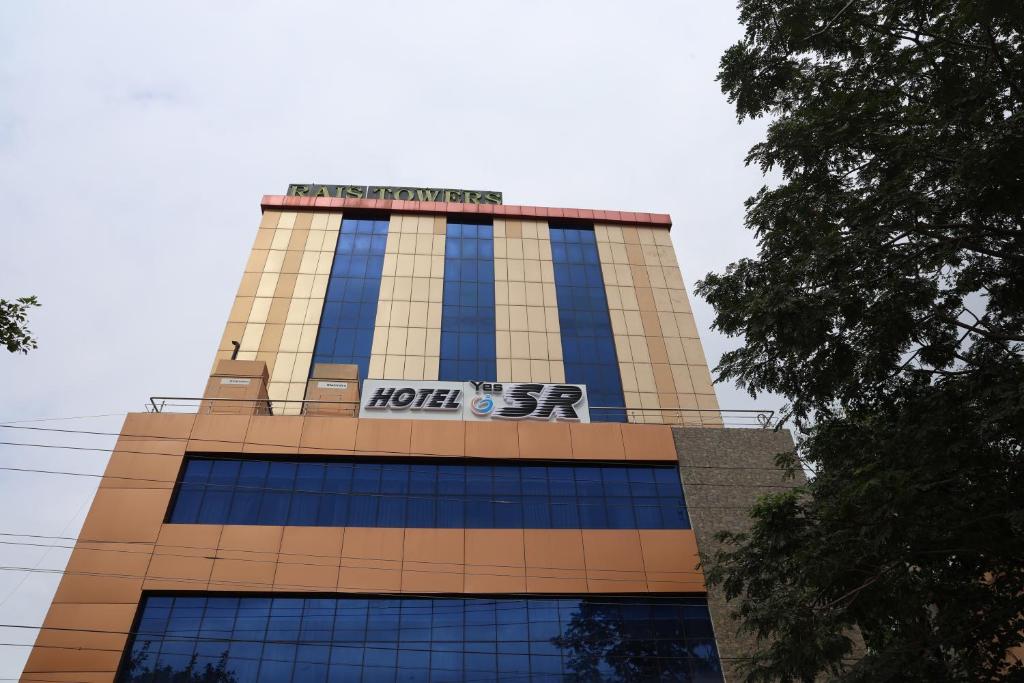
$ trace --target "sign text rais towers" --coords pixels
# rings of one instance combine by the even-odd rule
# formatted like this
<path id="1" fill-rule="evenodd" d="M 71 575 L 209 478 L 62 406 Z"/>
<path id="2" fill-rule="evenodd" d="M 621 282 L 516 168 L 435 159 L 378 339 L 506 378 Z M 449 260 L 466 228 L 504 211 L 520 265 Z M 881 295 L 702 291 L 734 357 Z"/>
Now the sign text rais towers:
<path id="1" fill-rule="evenodd" d="M 411 201 L 478 204 L 502 204 L 502 193 L 495 191 L 485 191 L 458 189 L 391 186 L 337 185 L 321 184 L 290 184 L 288 190 L 288 196 L 315 197 L 385 199 Z"/>

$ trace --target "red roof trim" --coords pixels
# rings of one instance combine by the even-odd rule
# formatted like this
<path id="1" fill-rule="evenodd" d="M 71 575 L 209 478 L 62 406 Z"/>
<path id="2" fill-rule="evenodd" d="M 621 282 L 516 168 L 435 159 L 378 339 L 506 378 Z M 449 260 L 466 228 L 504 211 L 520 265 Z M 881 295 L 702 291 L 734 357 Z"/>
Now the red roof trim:
<path id="1" fill-rule="evenodd" d="M 261 204 L 262 210 L 273 210 L 303 208 L 334 210 L 343 210 L 347 208 L 372 209 L 401 213 L 429 213 L 450 215 L 467 214 L 480 214 L 500 216 L 511 218 L 537 218 L 544 219 L 579 218 L 601 223 L 617 223 L 671 228 L 672 222 L 668 214 L 626 212 L 584 209 L 557 208 L 509 205 L 472 204 L 353 198 L 311 197 L 299 197 L 275 195 L 264 195 Z"/>

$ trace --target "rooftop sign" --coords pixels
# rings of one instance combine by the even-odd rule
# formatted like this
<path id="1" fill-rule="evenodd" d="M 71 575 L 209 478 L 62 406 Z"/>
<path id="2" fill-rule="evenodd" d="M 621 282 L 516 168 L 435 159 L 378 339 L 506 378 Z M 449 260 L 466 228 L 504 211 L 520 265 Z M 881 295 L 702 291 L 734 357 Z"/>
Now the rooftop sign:
<path id="1" fill-rule="evenodd" d="M 456 189 L 385 186 L 341 185 L 313 184 L 291 184 L 288 188 L 287 196 L 382 199 L 430 202 L 480 204 L 502 204 L 502 192 L 483 191 Z"/>
<path id="2" fill-rule="evenodd" d="M 589 422 L 590 418 L 585 385 L 571 384 L 461 382 L 366 379 L 363 384 L 359 417 L 365 418 L 486 421 L 491 420 L 528 420 L 566 422 Z"/>

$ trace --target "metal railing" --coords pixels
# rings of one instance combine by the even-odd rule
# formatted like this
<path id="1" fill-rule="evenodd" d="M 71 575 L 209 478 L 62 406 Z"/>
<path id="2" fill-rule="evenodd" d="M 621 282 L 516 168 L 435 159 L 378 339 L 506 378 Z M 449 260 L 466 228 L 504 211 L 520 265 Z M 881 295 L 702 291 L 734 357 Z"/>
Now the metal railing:
<path id="1" fill-rule="evenodd" d="M 197 397 L 153 396 L 145 407 L 147 412 L 158 413 L 173 412 L 205 414 L 303 415 L 359 415 L 359 401 L 279 399 L 203 398 Z M 771 428 L 775 426 L 775 411 L 766 409 L 641 408 L 618 406 L 590 406 L 591 421 L 599 421 L 660 424 L 675 426 L 750 428 Z"/>
<path id="2" fill-rule="evenodd" d="M 690 408 L 643 408 L 611 406 L 589 406 L 592 421 L 606 421 L 609 415 L 625 416 L 624 421 L 632 423 L 666 424 L 674 426 L 696 426 L 745 428 L 771 428 L 775 426 L 775 411 L 768 409 L 712 409 Z"/>
<path id="3" fill-rule="evenodd" d="M 172 412 L 206 414 L 228 414 L 242 412 L 257 415 L 301 415 L 315 413 L 340 413 L 345 410 L 358 415 L 359 402 L 354 400 L 343 401 L 319 399 L 315 400 L 281 399 L 250 399 L 223 397 L 207 398 L 198 397 L 152 396 L 145 406 L 147 412 L 157 413 Z"/>

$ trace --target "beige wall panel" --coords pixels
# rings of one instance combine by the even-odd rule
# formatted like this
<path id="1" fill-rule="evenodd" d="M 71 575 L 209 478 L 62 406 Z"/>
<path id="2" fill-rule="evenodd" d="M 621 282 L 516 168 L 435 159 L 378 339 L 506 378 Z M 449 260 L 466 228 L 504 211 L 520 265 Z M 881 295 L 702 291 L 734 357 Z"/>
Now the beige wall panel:
<path id="1" fill-rule="evenodd" d="M 544 221 L 519 220 L 511 221 L 496 219 L 494 226 L 496 326 L 498 331 L 497 348 L 497 381 L 564 381 L 557 303 L 554 294 L 554 276 L 548 226 Z"/>
<path id="2" fill-rule="evenodd" d="M 268 390 L 273 401 L 301 400 L 305 390 L 319 318 L 322 309 L 341 220 L 341 213 L 267 212 L 263 215 L 245 273 L 229 317 L 229 322 L 216 359 L 231 357 L 233 338 L 241 342 L 238 359 L 263 359 L 272 373 Z M 297 402 L 274 405 L 275 412 L 281 414 L 299 414 L 302 405 Z"/>
<path id="3" fill-rule="evenodd" d="M 305 318 L 309 304 L 309 298 L 297 298 L 297 292 L 290 301 L 285 320 L 285 324 L 296 324 L 301 325 Z"/>
<path id="4" fill-rule="evenodd" d="M 632 422 L 692 424 L 710 426 L 721 426 L 716 399 L 681 275 L 668 231 L 661 228 L 630 226 L 596 225 L 595 231 L 628 415 Z"/>
<path id="5" fill-rule="evenodd" d="M 250 351 L 254 352 L 258 350 L 263 333 L 265 324 L 260 323 L 247 323 L 240 342 L 240 351 Z"/>
<path id="6" fill-rule="evenodd" d="M 278 273 L 268 272 L 265 271 L 261 276 L 256 291 L 256 297 L 272 297 L 276 289 L 279 277 L 280 277 Z"/>
<path id="7" fill-rule="evenodd" d="M 665 229 L 630 226 L 596 225 L 595 230 L 617 352 L 633 421 L 663 421 L 658 410 L 695 405 L 706 410 L 717 403 L 670 236 Z M 304 387 L 341 222 L 340 213 L 292 212 L 267 212 L 263 217 L 218 353 L 219 358 L 231 354 L 230 337 L 240 337 L 242 357 L 264 357 L 274 369 L 275 396 L 294 397 L 293 383 Z M 421 214 L 391 217 L 377 323 L 370 375 L 408 370 L 425 379 L 437 379 L 443 284 L 445 229 L 443 218 Z M 494 228 L 496 306 L 499 380 L 564 377 L 548 228 L 545 221 L 497 219 Z M 655 364 L 665 366 L 654 383 Z M 717 423 L 717 414 L 704 421 Z"/>
<path id="8" fill-rule="evenodd" d="M 443 290 L 445 233 L 436 229 L 438 217 L 430 215 L 403 214 L 391 216 L 390 222 L 369 370 L 369 377 L 424 379 L 437 379 L 441 324 L 441 294 Z"/>

